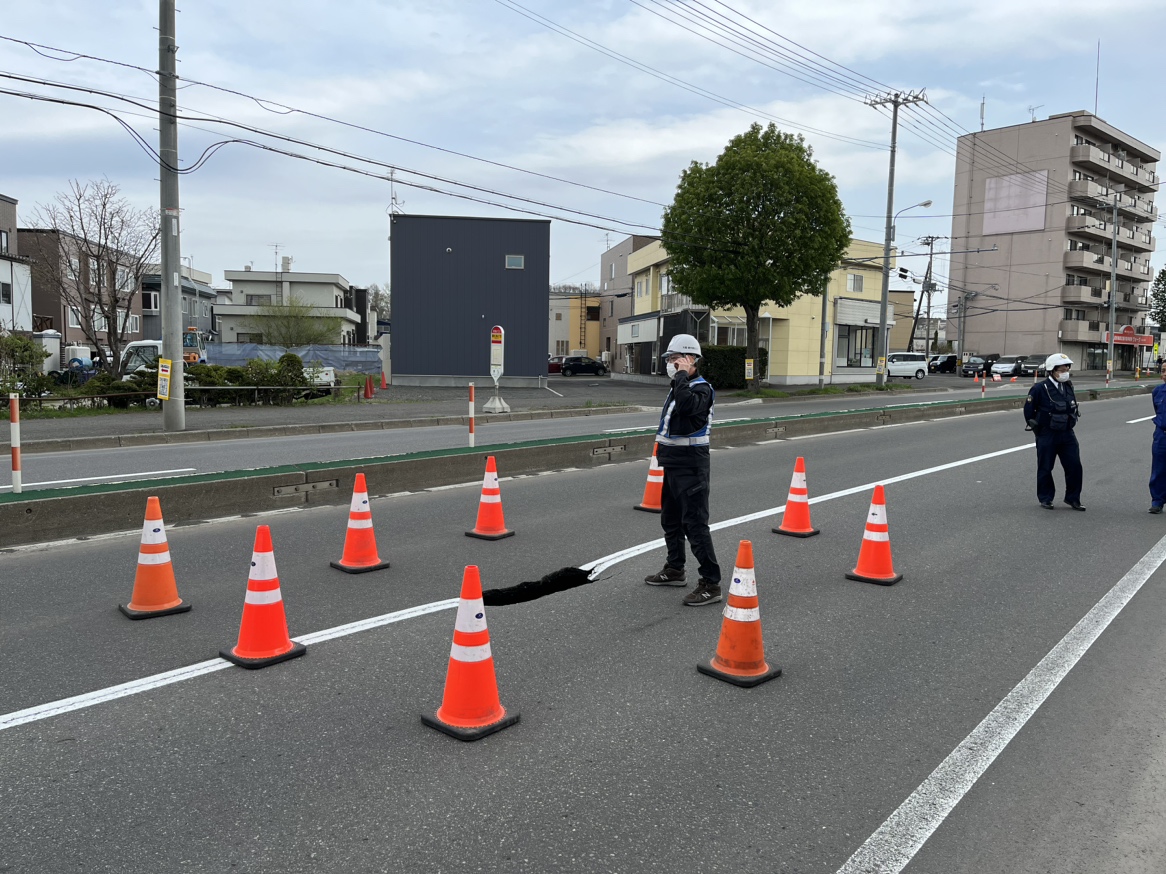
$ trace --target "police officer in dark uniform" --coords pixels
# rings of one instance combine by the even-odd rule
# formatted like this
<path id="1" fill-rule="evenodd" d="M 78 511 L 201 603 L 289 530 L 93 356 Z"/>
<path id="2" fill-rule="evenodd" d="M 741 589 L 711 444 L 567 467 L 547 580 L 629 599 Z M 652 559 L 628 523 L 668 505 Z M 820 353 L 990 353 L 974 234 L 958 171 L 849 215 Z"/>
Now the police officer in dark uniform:
<path id="1" fill-rule="evenodd" d="M 1080 502 L 1083 475 L 1078 443 L 1073 430 L 1079 418 L 1079 411 L 1069 373 L 1073 363 L 1064 353 L 1056 353 L 1045 359 L 1046 380 L 1033 386 L 1024 405 L 1024 415 L 1027 425 L 1036 434 L 1037 468 L 1037 496 L 1042 508 L 1052 510 L 1055 487 L 1052 472 L 1056 459 L 1060 459 L 1065 478 L 1065 503 L 1075 510 L 1085 511 Z"/>
<path id="2" fill-rule="evenodd" d="M 721 572 L 716 558 L 709 527 L 710 457 L 709 440 L 715 394 L 713 387 L 696 372 L 696 364 L 701 355 L 700 343 L 690 334 L 680 334 L 673 337 L 664 356 L 672 383 L 663 408 L 656 437 L 656 457 L 664 473 L 661 503 L 661 522 L 668 550 L 667 560 L 661 571 L 645 578 L 646 584 L 660 586 L 685 586 L 685 540 L 686 536 L 699 567 L 700 577 L 697 588 L 682 599 L 686 606 L 699 606 L 722 601 Z"/>
<path id="3" fill-rule="evenodd" d="M 1152 447 L 1152 469 L 1149 484 L 1151 499 L 1150 514 L 1160 514 L 1166 501 L 1166 368 L 1160 372 L 1162 382 L 1151 392 L 1155 414 L 1153 421 L 1155 428 Z"/>

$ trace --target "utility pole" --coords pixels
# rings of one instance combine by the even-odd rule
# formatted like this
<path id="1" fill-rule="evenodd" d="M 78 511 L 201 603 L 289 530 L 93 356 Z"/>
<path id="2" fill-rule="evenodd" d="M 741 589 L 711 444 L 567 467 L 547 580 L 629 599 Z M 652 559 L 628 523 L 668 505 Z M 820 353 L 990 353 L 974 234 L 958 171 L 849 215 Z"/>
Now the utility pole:
<path id="1" fill-rule="evenodd" d="M 161 304 L 163 357 L 171 361 L 169 400 L 163 401 L 163 426 L 165 431 L 183 431 L 185 427 L 184 366 L 182 352 L 180 218 L 179 196 L 176 80 L 175 0 L 159 0 L 159 101 L 160 245 L 162 292 Z"/>
<path id="2" fill-rule="evenodd" d="M 886 377 L 885 363 L 887 351 L 886 346 L 887 316 L 890 274 L 890 250 L 894 235 L 893 217 L 894 213 L 894 185 L 899 107 L 926 101 L 925 91 L 913 92 L 894 92 L 867 98 L 864 102 L 873 107 L 890 104 L 892 108 L 892 122 L 885 234 L 883 257 L 882 286 L 879 329 L 875 339 L 876 383 L 879 387 L 885 385 Z"/>
<path id="3" fill-rule="evenodd" d="M 923 295 L 927 295 L 928 307 L 928 325 L 930 331 L 930 295 L 934 245 L 938 240 L 947 238 L 938 236 L 925 236 L 921 241 L 929 247 L 929 258 L 922 287 L 922 293 L 915 314 L 907 350 L 912 351 L 923 303 Z"/>
<path id="4" fill-rule="evenodd" d="M 823 388 L 825 384 L 825 373 L 827 360 L 829 327 L 828 320 L 829 283 L 828 281 L 822 292 L 819 371 L 818 387 Z"/>

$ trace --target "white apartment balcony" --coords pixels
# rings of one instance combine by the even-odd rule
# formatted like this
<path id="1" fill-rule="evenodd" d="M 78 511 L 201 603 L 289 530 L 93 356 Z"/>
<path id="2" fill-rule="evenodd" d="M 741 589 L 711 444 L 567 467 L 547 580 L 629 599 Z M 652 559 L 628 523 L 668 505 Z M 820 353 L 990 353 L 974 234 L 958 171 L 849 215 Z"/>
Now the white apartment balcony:
<path id="1" fill-rule="evenodd" d="M 1089 238 L 1098 242 L 1109 242 L 1112 238 L 1112 229 L 1110 223 L 1095 217 L 1082 215 L 1068 217 L 1066 223 L 1066 231 L 1078 235 Z"/>
<path id="2" fill-rule="evenodd" d="M 1113 181 L 1123 183 L 1128 187 L 1132 186 L 1152 190 L 1151 186 L 1157 179 L 1155 172 L 1133 161 L 1121 158 L 1117 155 L 1087 144 L 1083 144 L 1070 147 L 1070 160 L 1074 163 L 1097 173 L 1107 176 Z"/>
<path id="3" fill-rule="evenodd" d="M 1103 254 L 1087 251 L 1065 251 L 1064 258 L 1064 267 L 1068 269 L 1090 272 L 1108 275 L 1111 271 L 1110 267 L 1111 261 L 1109 257 Z"/>
<path id="4" fill-rule="evenodd" d="M 1104 288 L 1086 285 L 1064 285 L 1061 290 L 1061 301 L 1066 305 L 1080 305 L 1097 306 L 1101 304 L 1105 297 Z"/>
<path id="5" fill-rule="evenodd" d="M 1075 342 L 1100 343 L 1102 326 L 1101 321 L 1088 321 L 1062 320 L 1059 324 L 1060 341 L 1065 342 Z"/>

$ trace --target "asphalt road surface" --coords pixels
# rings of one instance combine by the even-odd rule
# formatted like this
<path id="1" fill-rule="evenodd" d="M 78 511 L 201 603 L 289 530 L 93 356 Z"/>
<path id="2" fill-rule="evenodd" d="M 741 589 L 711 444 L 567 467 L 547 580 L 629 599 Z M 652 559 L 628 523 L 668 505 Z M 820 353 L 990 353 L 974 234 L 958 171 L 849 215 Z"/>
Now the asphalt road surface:
<path id="1" fill-rule="evenodd" d="M 467 446 L 467 429 L 461 425 L 318 435 L 256 438 L 241 435 L 237 440 L 90 450 L 65 453 L 23 454 L 23 486 L 26 491 L 67 487 L 96 482 L 117 482 L 231 470 L 245 470 L 289 464 L 386 456 L 435 449 Z M 717 421 L 941 402 L 980 396 L 979 388 L 949 375 L 934 375 L 928 378 L 943 388 L 936 391 L 920 391 L 894 397 L 830 395 L 780 403 L 743 403 L 729 395 L 718 404 Z M 480 446 L 635 429 L 655 429 L 659 414 L 654 412 L 513 422 L 477 423 L 476 442 Z M 1023 396 L 1028 386 L 1006 383 L 988 385 L 987 397 Z M 0 492 L 9 490 L 12 470 L 5 462 L 0 470 Z"/>
<path id="2" fill-rule="evenodd" d="M 714 539 L 727 578 L 741 538 L 753 541 L 768 658 L 785 674 L 755 689 L 739 689 L 695 672 L 715 651 L 721 611 L 681 606 L 682 591 L 641 584 L 662 562 L 657 516 L 635 512 L 647 473 L 644 461 L 502 481 L 503 507 L 514 537 L 493 543 L 466 538 L 477 508 L 476 484 L 378 499 L 372 509 L 386 571 L 349 577 L 328 567 L 344 539 L 345 507 L 322 507 L 171 529 L 168 537 L 188 614 L 131 623 L 115 610 L 130 595 L 138 538 L 119 536 L 0 554 L 0 794 L 0 872 L 859 872 L 1159 872 L 1166 869 L 1166 749 L 1166 639 L 1166 521 L 1146 513 L 1150 441 L 1144 397 L 1089 404 L 1078 430 L 1085 467 L 1084 513 L 1037 507 L 1033 450 L 1016 411 L 718 449 L 713 460 Z M 478 564 L 488 588 L 609 557 L 600 581 L 530 603 L 487 610 L 502 701 L 522 722 L 470 745 L 421 725 L 440 702 L 454 618 L 445 601 L 457 595 L 464 565 Z M 292 635 L 309 640 L 306 658 L 247 672 L 215 658 L 236 637 L 256 523 L 270 524 Z M 886 482 L 892 547 L 903 582 L 887 588 L 850 581 L 874 482 Z M 801 540 L 772 534 L 796 455 L 806 456 L 817 537 Z M 163 673 L 133 695 L 110 688 Z"/>

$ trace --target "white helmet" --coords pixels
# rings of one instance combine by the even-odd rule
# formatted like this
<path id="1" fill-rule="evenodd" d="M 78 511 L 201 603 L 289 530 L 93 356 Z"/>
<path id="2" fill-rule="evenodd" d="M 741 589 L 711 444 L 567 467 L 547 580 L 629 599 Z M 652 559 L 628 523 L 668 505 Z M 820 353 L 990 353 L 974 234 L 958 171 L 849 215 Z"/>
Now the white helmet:
<path id="1" fill-rule="evenodd" d="M 701 357 L 701 348 L 696 338 L 689 334 L 676 334 L 670 341 L 666 350 L 661 357 L 666 357 L 672 354 L 692 355 L 697 357 Z"/>
<path id="2" fill-rule="evenodd" d="M 1047 358 L 1044 365 L 1046 372 L 1051 373 L 1054 368 L 1065 365 L 1072 366 L 1073 362 L 1066 354 L 1058 352 L 1051 355 Z"/>

